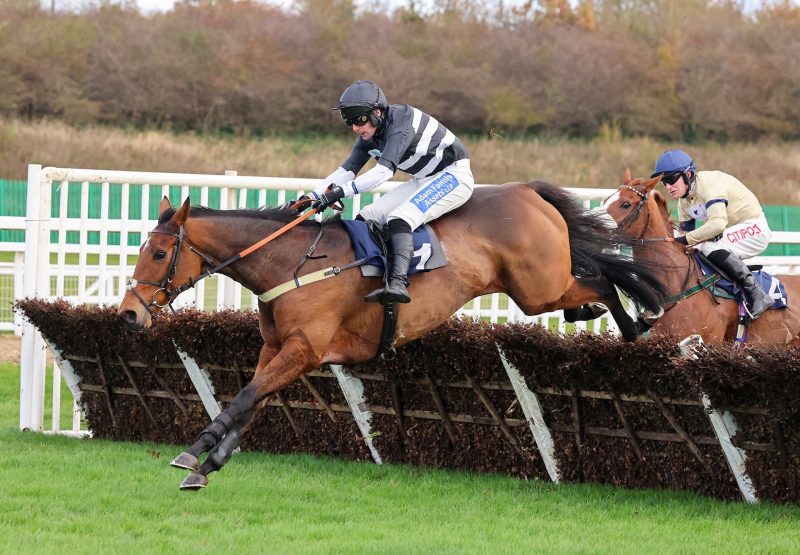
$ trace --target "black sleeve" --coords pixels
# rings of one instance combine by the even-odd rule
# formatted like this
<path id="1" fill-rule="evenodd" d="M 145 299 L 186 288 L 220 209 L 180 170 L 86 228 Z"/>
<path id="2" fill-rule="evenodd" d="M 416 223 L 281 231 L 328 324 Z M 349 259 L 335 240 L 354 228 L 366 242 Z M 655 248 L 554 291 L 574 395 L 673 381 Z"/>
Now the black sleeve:
<path id="1" fill-rule="evenodd" d="M 415 134 L 413 129 L 410 124 L 396 129 L 388 129 L 386 144 L 382 152 L 378 163 L 388 168 L 394 173 L 404 154 L 405 154 L 414 138 Z"/>
<path id="2" fill-rule="evenodd" d="M 360 138 L 359 137 L 354 145 L 349 156 L 341 165 L 341 167 L 348 171 L 352 171 L 356 176 L 370 158 L 367 143 Z"/>

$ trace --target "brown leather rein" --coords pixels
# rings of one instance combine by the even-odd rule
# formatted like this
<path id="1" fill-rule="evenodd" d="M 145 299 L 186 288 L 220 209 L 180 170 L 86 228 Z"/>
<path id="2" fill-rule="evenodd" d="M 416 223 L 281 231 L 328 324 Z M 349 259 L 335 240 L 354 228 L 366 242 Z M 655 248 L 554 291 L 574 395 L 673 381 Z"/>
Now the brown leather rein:
<path id="1" fill-rule="evenodd" d="M 283 234 L 318 212 L 317 208 L 312 208 L 281 228 L 225 261 L 214 267 L 214 260 L 195 247 L 186 238 L 183 224 L 177 233 L 153 230 L 149 234 L 161 234 L 175 237 L 176 241 L 170 265 L 164 278 L 160 281 L 130 279 L 127 283 L 127 290 L 131 291 L 142 304 L 150 315 L 154 316 L 153 307 L 161 309 L 167 306 L 174 312 L 172 302 L 182 293 L 196 286 L 198 282 L 218 272 L 252 253 Z M 198 276 L 189 278 L 187 282 L 177 287 L 169 289 L 177 269 L 181 249 L 184 244 L 192 252 L 204 260 L 204 266 L 208 268 Z M 159 287 L 154 292 L 149 303 L 145 299 L 136 289 L 139 284 L 153 285 Z M 163 303 L 159 303 L 156 297 L 161 293 L 167 298 Z M 292 208 L 298 208 L 297 203 Z"/>

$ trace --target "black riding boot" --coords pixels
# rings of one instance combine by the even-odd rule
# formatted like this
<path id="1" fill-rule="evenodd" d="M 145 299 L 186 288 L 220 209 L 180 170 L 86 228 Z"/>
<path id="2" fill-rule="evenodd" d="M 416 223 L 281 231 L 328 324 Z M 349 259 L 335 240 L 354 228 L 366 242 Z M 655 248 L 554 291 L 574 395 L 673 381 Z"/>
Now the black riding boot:
<path id="1" fill-rule="evenodd" d="M 384 304 L 395 303 L 407 303 L 411 300 L 406 288 L 408 284 L 407 276 L 410 262 L 413 255 L 413 241 L 410 226 L 403 220 L 396 219 L 389 222 L 387 233 L 387 241 L 390 257 L 390 263 L 388 284 L 385 289 L 377 289 L 365 297 L 366 302 L 379 302 Z"/>
<path id="2" fill-rule="evenodd" d="M 748 267 L 741 259 L 727 251 L 722 249 L 713 252 L 708 255 L 708 259 L 714 264 L 718 266 L 730 279 L 734 280 L 736 285 L 745 291 L 746 296 L 748 300 L 748 307 L 751 318 L 755 320 L 764 312 L 776 302 L 756 281 Z"/>

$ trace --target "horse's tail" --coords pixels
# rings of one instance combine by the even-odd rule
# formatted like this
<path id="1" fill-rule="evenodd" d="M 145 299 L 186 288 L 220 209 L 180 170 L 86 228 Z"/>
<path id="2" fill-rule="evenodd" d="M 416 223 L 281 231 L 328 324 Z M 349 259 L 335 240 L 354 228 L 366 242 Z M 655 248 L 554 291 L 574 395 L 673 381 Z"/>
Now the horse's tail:
<path id="1" fill-rule="evenodd" d="M 579 278 L 605 278 L 620 289 L 640 306 L 657 313 L 666 302 L 665 289 L 659 275 L 659 270 L 653 265 L 622 254 L 617 251 L 618 240 L 612 241 L 611 237 L 614 230 L 605 219 L 598 217 L 585 208 L 577 198 L 562 187 L 544 182 L 537 181 L 529 184 L 544 200 L 554 206 L 562 216 L 567 224 L 572 264 L 572 274 Z"/>

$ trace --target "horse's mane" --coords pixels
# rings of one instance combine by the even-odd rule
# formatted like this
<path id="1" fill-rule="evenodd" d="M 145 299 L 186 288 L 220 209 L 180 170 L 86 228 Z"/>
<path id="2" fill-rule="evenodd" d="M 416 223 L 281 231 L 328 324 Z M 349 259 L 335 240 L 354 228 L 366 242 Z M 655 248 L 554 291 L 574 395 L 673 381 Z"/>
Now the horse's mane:
<path id="1" fill-rule="evenodd" d="M 666 198 L 663 194 L 657 191 L 653 191 L 653 196 L 657 204 L 663 220 L 666 224 L 668 226 L 668 230 L 673 230 L 677 228 L 676 222 L 671 218 L 671 214 L 669 210 Z"/>
<path id="2" fill-rule="evenodd" d="M 287 205 L 281 205 L 276 207 L 264 207 L 257 209 L 246 209 L 220 210 L 202 206 L 191 206 L 190 211 L 190 217 L 195 218 L 230 218 L 253 219 L 276 221 L 282 223 L 288 223 L 295 220 L 299 214 L 294 210 L 289 209 Z M 169 221 L 176 211 L 176 207 L 172 206 L 164 211 L 159 217 L 158 224 L 163 224 Z M 339 222 L 341 218 L 339 214 L 327 219 L 329 223 Z M 300 225 L 318 225 L 313 219 L 302 222 Z"/>
<path id="3" fill-rule="evenodd" d="M 611 237 L 614 228 L 604 219 L 595 217 L 588 212 L 577 197 L 562 187 L 548 182 L 536 181 L 524 184 L 536 191 L 544 200 L 555 207 L 567 223 L 569 235 L 572 260 L 572 271 L 574 275 L 583 276 L 590 276 L 600 274 L 595 262 L 589 257 L 584 256 L 583 252 L 595 250 L 594 245 L 610 246 L 610 242 L 607 238 Z"/>
<path id="4" fill-rule="evenodd" d="M 606 219 L 598 217 L 591 212 L 571 193 L 558 185 L 538 181 L 525 184 L 535 191 L 547 202 L 554 206 L 565 220 L 568 232 L 572 274 L 577 277 L 592 278 L 604 275 L 615 285 L 633 295 L 638 303 L 657 311 L 664 303 L 663 287 L 656 269 L 646 262 L 635 260 L 628 256 L 617 254 L 613 251 L 622 241 L 618 237 L 611 239 L 615 229 Z"/>

